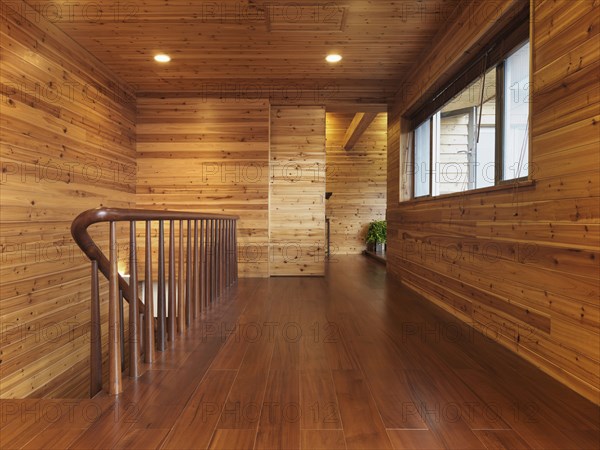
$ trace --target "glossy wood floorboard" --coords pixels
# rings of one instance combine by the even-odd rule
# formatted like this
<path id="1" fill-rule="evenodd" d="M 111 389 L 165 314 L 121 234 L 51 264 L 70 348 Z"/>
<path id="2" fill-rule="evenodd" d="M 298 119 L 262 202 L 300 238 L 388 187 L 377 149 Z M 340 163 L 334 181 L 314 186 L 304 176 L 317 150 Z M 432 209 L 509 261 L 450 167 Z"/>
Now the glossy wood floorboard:
<path id="1" fill-rule="evenodd" d="M 2 400 L 0 445 L 1 449 L 114 448 L 315 450 L 320 449 L 600 449 L 600 409 L 503 348 L 464 325 L 386 276 L 385 267 L 362 256 L 339 257 L 328 265 L 327 277 L 299 278 L 244 279 L 196 322 L 187 336 L 177 340 L 167 352 L 158 353 L 153 364 L 143 366 L 143 374 L 136 380 L 126 379 L 124 393 L 116 398 L 103 393 L 90 400 Z"/>

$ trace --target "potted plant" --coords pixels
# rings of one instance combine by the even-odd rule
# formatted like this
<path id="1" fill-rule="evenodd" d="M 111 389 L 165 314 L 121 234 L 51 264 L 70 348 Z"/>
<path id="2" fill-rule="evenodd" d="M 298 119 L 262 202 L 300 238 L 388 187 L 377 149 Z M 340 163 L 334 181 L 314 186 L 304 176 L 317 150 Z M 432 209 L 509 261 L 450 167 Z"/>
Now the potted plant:
<path id="1" fill-rule="evenodd" d="M 386 221 L 372 221 L 369 225 L 365 240 L 367 244 L 367 249 L 373 252 L 382 253 L 386 242 L 387 236 L 387 225 Z"/>

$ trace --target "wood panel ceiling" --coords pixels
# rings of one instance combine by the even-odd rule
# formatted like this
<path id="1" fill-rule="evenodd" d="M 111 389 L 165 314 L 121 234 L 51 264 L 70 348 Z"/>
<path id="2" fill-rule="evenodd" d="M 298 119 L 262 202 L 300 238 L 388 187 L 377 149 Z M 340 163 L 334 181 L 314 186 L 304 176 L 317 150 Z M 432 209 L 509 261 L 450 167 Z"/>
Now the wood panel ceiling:
<path id="1" fill-rule="evenodd" d="M 398 83 L 458 6 L 459 0 L 337 1 L 296 0 L 292 1 L 237 0 L 233 1 L 149 0 L 132 1 L 73 2 L 69 0 L 31 0 L 21 8 L 31 16 L 37 14 L 48 18 L 113 70 L 141 96 L 180 92 L 195 92 L 201 95 L 230 95 L 249 98 L 269 96 L 274 103 L 290 101 L 301 103 L 342 100 L 369 102 L 383 101 L 397 91 Z M 153 56 L 160 52 L 168 53 L 174 60 L 162 66 L 152 60 Z M 343 57 L 343 61 L 333 66 L 323 60 L 329 52 L 339 52 Z"/>

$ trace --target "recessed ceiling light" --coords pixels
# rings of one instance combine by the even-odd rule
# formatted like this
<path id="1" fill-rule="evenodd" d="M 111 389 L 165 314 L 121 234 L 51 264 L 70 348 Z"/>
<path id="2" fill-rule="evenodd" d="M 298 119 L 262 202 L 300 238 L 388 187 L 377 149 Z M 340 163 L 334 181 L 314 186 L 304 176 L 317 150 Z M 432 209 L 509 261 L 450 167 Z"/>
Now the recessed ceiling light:
<path id="1" fill-rule="evenodd" d="M 327 62 L 332 63 L 336 63 L 342 60 L 342 56 L 338 54 L 330 54 L 325 58 Z"/>
<path id="2" fill-rule="evenodd" d="M 165 63 L 166 63 L 171 61 L 171 57 L 165 54 L 158 54 L 154 56 L 154 60 L 158 62 Z"/>

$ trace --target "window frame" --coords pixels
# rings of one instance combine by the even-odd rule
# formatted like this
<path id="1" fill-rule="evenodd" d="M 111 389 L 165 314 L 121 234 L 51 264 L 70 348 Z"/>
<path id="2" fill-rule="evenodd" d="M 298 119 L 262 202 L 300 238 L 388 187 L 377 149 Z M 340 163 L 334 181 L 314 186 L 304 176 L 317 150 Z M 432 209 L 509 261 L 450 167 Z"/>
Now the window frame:
<path id="1" fill-rule="evenodd" d="M 431 198 L 433 199 L 484 191 L 503 189 L 517 185 L 524 186 L 533 185 L 531 165 L 531 128 L 530 124 L 527 134 L 528 146 L 527 172 L 525 176 L 503 180 L 505 125 L 504 121 L 506 96 L 505 89 L 505 70 L 506 60 L 529 42 L 529 85 L 532 79 L 532 52 L 530 36 L 529 9 L 513 22 L 513 26 L 504 30 L 470 62 L 454 80 L 447 84 L 427 101 L 423 103 L 422 107 L 412 114 L 408 115 L 412 145 L 408 150 L 409 154 L 408 159 L 412 161 L 413 169 L 407 173 L 412 179 L 410 192 L 411 198 L 402 202 L 414 200 L 419 201 Z M 434 180 L 437 170 L 434 166 L 434 126 L 433 117 L 453 98 L 475 81 L 482 73 L 494 68 L 496 72 L 496 124 L 495 149 L 494 186 L 489 186 L 470 188 L 456 192 L 434 195 Z M 430 137 L 429 162 L 430 166 L 429 183 L 429 195 L 415 196 L 415 176 L 416 146 L 415 129 L 426 121 L 430 121 Z M 531 121 L 531 102 L 529 99 L 529 121 Z"/>
<path id="2" fill-rule="evenodd" d="M 505 111 L 506 110 L 505 105 L 506 98 L 505 93 L 505 63 L 506 59 L 503 59 L 496 67 L 496 100 L 497 98 L 495 109 L 496 114 L 495 123 L 496 132 L 495 153 L 495 172 L 495 178 L 494 185 L 500 185 L 507 182 L 514 182 L 514 180 L 503 180 L 504 164 L 504 143 L 505 125 L 504 121 Z M 520 48 L 521 44 L 517 47 Z"/>

